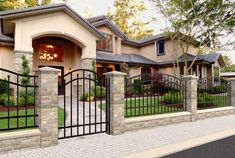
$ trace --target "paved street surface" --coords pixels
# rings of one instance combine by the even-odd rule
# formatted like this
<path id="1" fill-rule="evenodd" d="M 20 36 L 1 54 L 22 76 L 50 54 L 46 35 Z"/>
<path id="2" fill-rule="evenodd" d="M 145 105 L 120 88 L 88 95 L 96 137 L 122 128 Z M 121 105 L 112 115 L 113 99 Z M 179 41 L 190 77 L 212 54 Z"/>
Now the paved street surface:
<path id="1" fill-rule="evenodd" d="M 203 145 L 187 150 L 180 152 L 168 156 L 162 157 L 165 158 L 234 158 L 235 156 L 235 136 L 231 136 L 233 137 L 230 137 L 217 141 Z"/>
<path id="2" fill-rule="evenodd" d="M 72 138 L 59 141 L 59 145 L 54 147 L 39 149 L 30 149 L 13 152 L 0 156 L 4 158 L 15 158 L 13 157 L 22 158 L 43 158 L 47 157 L 52 158 L 94 158 L 117 158 L 144 151 L 183 141 L 190 139 L 195 138 L 217 132 L 230 129 L 235 128 L 235 115 L 231 115 L 227 116 L 198 121 L 189 123 L 182 123 L 180 124 L 141 130 L 133 132 L 127 132 L 124 134 L 116 136 L 112 136 L 104 134 L 99 134 L 87 136 Z"/>

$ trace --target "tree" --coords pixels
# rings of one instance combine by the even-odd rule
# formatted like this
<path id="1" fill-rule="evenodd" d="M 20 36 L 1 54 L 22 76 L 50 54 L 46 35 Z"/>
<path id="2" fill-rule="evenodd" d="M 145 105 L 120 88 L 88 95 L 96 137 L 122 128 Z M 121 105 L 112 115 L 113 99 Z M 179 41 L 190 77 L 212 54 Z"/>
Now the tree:
<path id="1" fill-rule="evenodd" d="M 177 42 L 179 47 L 181 51 L 180 55 L 184 54 L 184 63 L 186 67 L 185 75 L 187 75 L 189 70 L 190 70 L 199 54 L 215 52 L 218 48 L 222 47 L 220 42 L 220 38 L 232 33 L 235 22 L 235 5 L 232 1 L 228 0 L 204 0 L 200 1 L 196 0 L 150 0 L 153 1 L 156 7 L 165 17 L 169 25 L 166 28 L 165 32 L 170 40 Z M 196 56 L 189 66 L 187 60 L 187 55 L 189 48 L 192 44 L 198 47 L 197 51 L 195 54 Z M 175 60 L 178 67 L 178 61 L 179 55 Z"/>
<path id="2" fill-rule="evenodd" d="M 108 15 L 107 15 L 119 28 L 119 29 L 131 39 L 137 40 L 140 39 L 151 36 L 153 34 L 153 30 L 148 27 L 148 26 L 152 21 L 154 19 L 148 20 L 145 23 L 144 21 L 139 19 L 140 16 L 141 18 L 141 13 L 142 13 L 147 10 L 147 9 L 143 0 L 115 0 L 114 4 L 115 10 L 116 11 L 112 12 L 109 7 Z"/>
<path id="3" fill-rule="evenodd" d="M 22 73 L 23 77 L 21 79 L 21 83 L 24 85 L 28 85 L 30 83 L 30 79 L 29 75 L 30 73 L 30 69 L 28 65 L 28 60 L 27 60 L 25 55 L 22 55 L 21 60 L 22 58 Z"/>
<path id="4" fill-rule="evenodd" d="M 48 5 L 55 2 L 53 1 L 55 0 L 0 0 L 0 11 L 8 10 L 13 9 L 17 9 L 31 7 L 44 5 Z M 59 0 L 62 1 L 67 1 L 65 0 Z"/>

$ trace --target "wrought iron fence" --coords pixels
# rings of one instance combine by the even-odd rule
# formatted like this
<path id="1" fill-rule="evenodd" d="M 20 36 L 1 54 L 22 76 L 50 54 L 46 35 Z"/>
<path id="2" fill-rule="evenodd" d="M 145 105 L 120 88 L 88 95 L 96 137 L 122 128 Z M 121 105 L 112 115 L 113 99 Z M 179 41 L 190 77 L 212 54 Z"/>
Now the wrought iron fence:
<path id="1" fill-rule="evenodd" d="M 62 121 L 62 124 L 59 123 L 59 130 L 61 131 L 59 135 L 59 139 L 61 139 L 73 137 L 98 133 L 102 133 L 106 132 L 109 133 L 110 129 L 109 130 L 110 115 L 109 117 L 110 111 L 109 105 L 110 103 L 110 79 L 104 78 L 97 78 L 97 73 L 90 70 L 84 69 L 79 69 L 71 71 L 63 76 L 64 88 L 63 86 L 64 92 L 64 96 L 62 99 L 63 103 L 60 104 L 60 108 L 63 108 L 63 116 L 65 116 Z"/>
<path id="2" fill-rule="evenodd" d="M 231 89 L 230 88 L 230 83 L 229 83 L 226 81 L 222 80 L 221 79 L 219 84 L 216 83 L 216 84 L 210 80 L 199 80 L 198 84 L 197 93 L 197 103 L 198 109 L 216 108 L 221 107 L 230 106 L 229 98 Z"/>
<path id="3" fill-rule="evenodd" d="M 185 86 L 183 82 L 179 78 L 166 74 L 162 74 L 156 73 L 154 74 L 146 74 L 135 76 L 130 78 L 126 78 L 125 87 L 125 117 L 141 116 L 146 115 L 159 114 L 177 112 L 185 110 L 185 97 L 184 90 Z"/>
<path id="4" fill-rule="evenodd" d="M 35 105 L 36 98 L 37 78 L 39 77 L 33 75 L 27 76 L 20 74 L 4 69 L 0 68 L 1 77 L 0 78 L 0 131 L 9 130 L 38 127 L 37 126 L 36 120 L 38 115 L 36 113 L 36 103 Z"/>

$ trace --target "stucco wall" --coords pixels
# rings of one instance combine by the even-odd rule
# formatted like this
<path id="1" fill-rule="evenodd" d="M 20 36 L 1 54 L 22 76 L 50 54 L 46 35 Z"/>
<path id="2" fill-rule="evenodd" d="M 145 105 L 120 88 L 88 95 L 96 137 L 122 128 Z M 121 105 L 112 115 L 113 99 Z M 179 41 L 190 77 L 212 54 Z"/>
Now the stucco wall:
<path id="1" fill-rule="evenodd" d="M 130 54 L 134 53 L 135 54 L 139 54 L 140 53 L 140 49 L 136 47 L 131 46 L 124 44 L 122 44 L 121 48 L 121 52 L 124 53 Z M 145 56 L 144 54 L 143 56 Z"/>
<path id="2" fill-rule="evenodd" d="M 168 61 L 175 59 L 178 57 L 180 57 L 182 54 L 182 49 L 180 49 L 178 43 L 174 42 L 170 41 L 172 40 L 167 40 L 165 43 L 165 55 L 158 56 L 156 50 L 155 43 L 141 47 L 140 50 L 140 55 L 142 55 L 157 62 L 161 62 Z M 188 53 L 192 54 L 196 54 L 197 49 L 193 46 L 191 45 L 188 50 Z"/>
<path id="3" fill-rule="evenodd" d="M 14 56 L 14 50 L 12 49 L 15 49 L 11 46 L 6 46 L 0 45 L 0 67 L 6 69 L 13 71 L 15 71 Z M 5 75 L 1 70 L 0 73 L 0 78 L 4 78 L 6 77 L 6 73 Z"/>
<path id="4" fill-rule="evenodd" d="M 61 12 L 62 13 L 52 13 L 44 15 L 39 15 L 31 17 L 20 19 L 14 20 L 15 26 L 15 51 L 21 52 L 24 51 L 33 52 L 32 43 L 32 39 L 33 39 L 40 36 L 49 35 L 55 35 L 64 37 L 70 39 L 82 48 L 82 58 L 95 58 L 96 56 L 96 42 L 97 38 L 85 28 L 72 18 L 66 14 Z"/>
<path id="5" fill-rule="evenodd" d="M 158 70 L 158 74 L 159 73 L 167 74 L 174 75 L 174 68 L 172 67 L 163 67 L 165 68 L 161 68 Z"/>

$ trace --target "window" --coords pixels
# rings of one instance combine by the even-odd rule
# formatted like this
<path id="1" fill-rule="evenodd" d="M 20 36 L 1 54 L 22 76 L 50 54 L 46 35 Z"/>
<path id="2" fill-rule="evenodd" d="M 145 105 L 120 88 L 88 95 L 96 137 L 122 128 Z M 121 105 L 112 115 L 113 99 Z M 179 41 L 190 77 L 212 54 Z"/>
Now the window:
<path id="1" fill-rule="evenodd" d="M 51 45 L 41 44 L 39 46 L 39 58 L 40 60 L 49 61 L 59 62 L 63 62 L 63 51 L 62 47 L 55 46 Z"/>
<path id="2" fill-rule="evenodd" d="M 151 68 L 142 68 L 141 71 L 141 79 L 144 81 L 150 81 L 151 79 Z"/>
<path id="3" fill-rule="evenodd" d="M 157 43 L 157 54 L 160 55 L 164 55 L 165 53 L 165 41 L 160 41 L 158 42 Z"/>
<path id="4" fill-rule="evenodd" d="M 112 51 L 112 35 L 105 33 L 101 33 L 104 35 L 105 39 L 106 40 L 98 41 L 97 42 L 97 50 L 111 51 L 110 52 Z"/>

